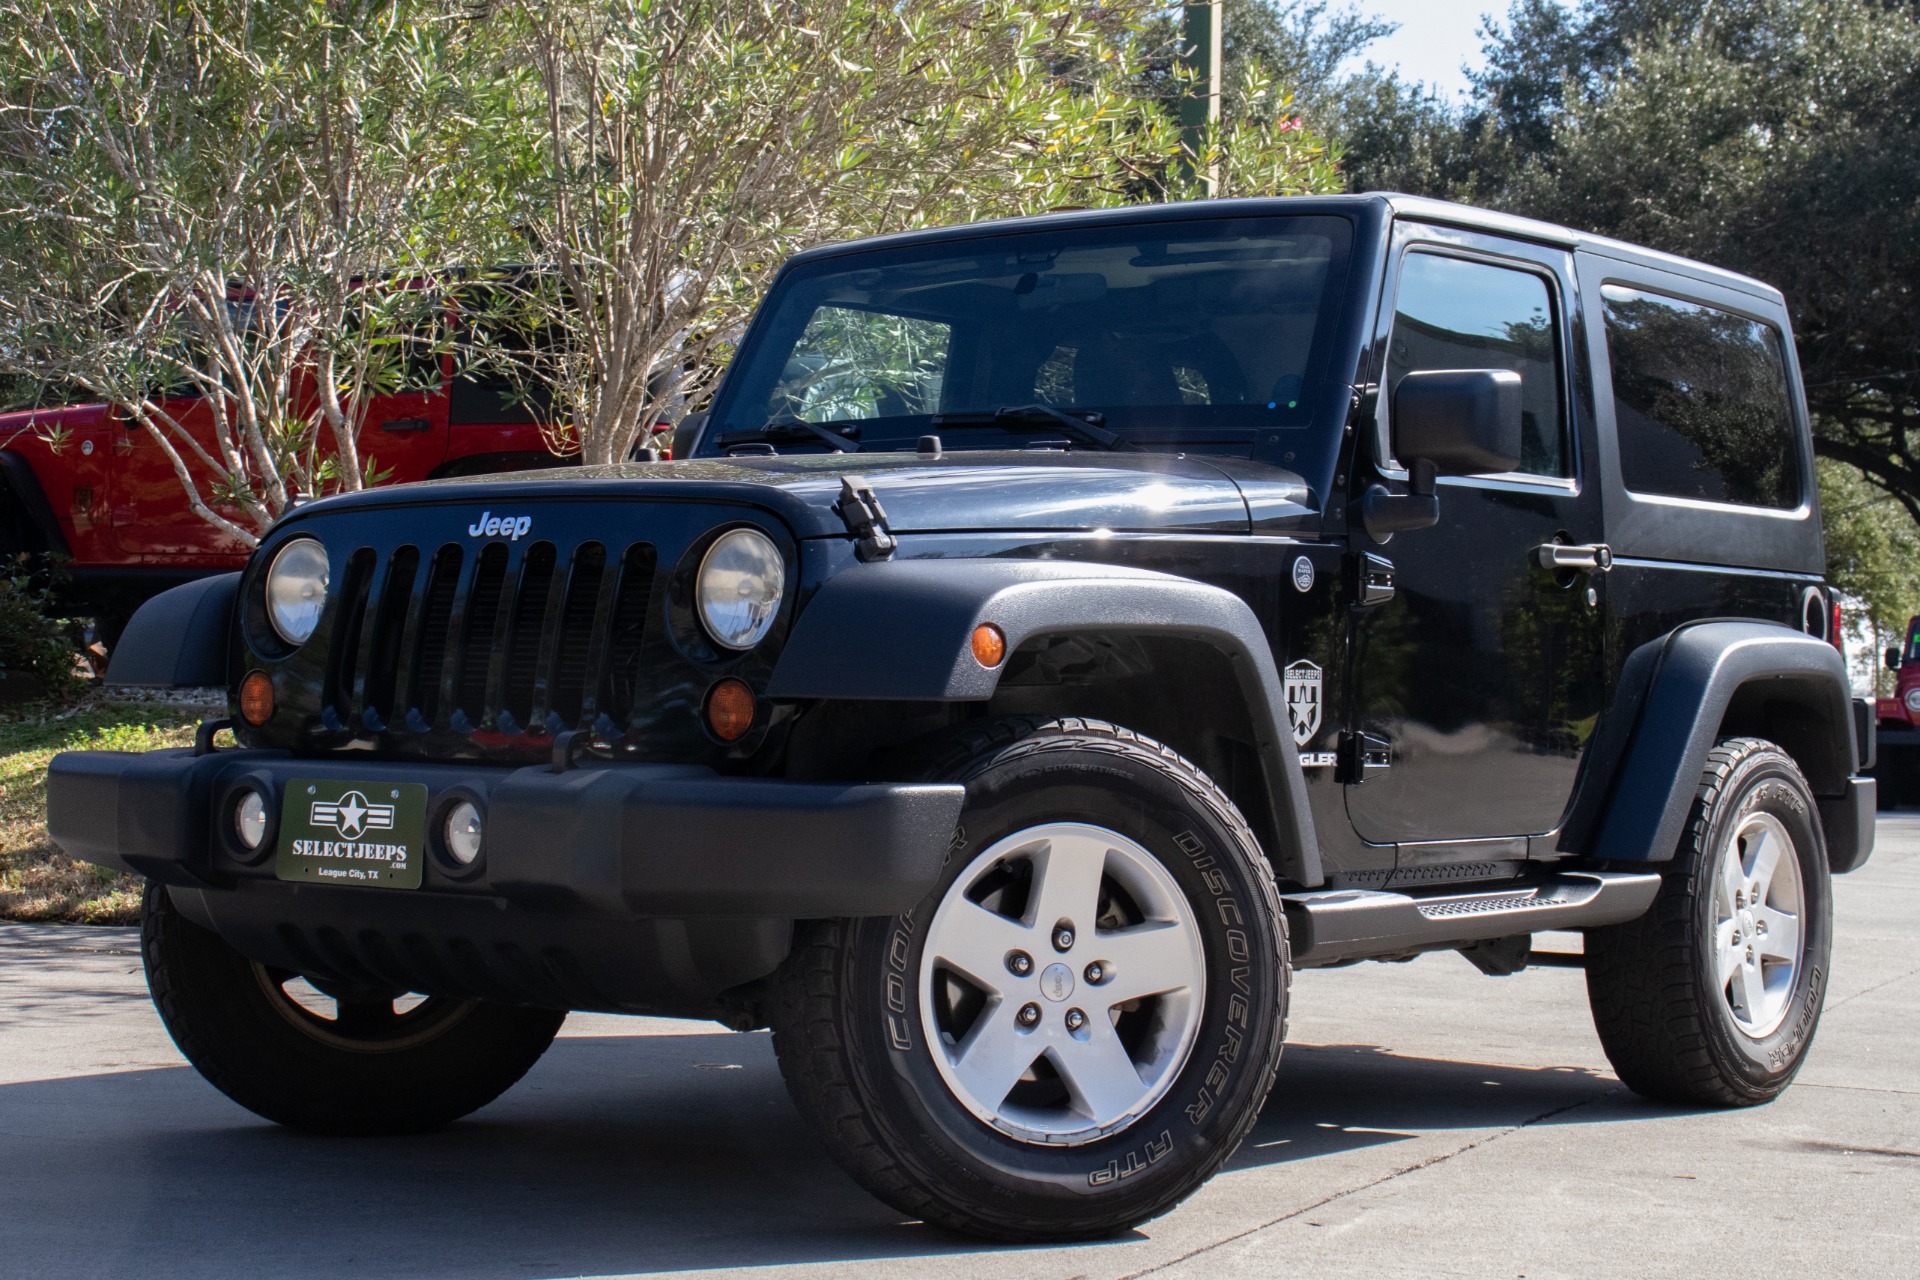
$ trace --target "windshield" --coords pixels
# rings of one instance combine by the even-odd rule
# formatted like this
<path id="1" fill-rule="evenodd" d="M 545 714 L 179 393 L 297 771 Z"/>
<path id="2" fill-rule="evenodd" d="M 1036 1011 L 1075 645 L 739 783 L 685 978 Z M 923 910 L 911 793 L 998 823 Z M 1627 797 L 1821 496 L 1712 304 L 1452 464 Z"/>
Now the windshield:
<path id="1" fill-rule="evenodd" d="M 861 451 L 912 449 L 922 434 L 939 434 L 946 449 L 1005 448 L 1045 442 L 1072 448 L 1131 447 L 1249 453 L 1258 445 L 1284 459 L 1306 445 L 1315 412 L 1345 400 L 1323 394 L 1328 342 L 1344 283 L 1352 231 L 1344 218 L 1322 216 L 1167 222 L 959 239 L 936 244 L 834 256 L 801 265 L 783 278 L 754 326 L 701 443 L 702 455 L 738 450 L 819 453 L 837 447 L 818 424 Z M 1119 441 L 1071 429 L 1050 408 L 1102 426 Z"/>

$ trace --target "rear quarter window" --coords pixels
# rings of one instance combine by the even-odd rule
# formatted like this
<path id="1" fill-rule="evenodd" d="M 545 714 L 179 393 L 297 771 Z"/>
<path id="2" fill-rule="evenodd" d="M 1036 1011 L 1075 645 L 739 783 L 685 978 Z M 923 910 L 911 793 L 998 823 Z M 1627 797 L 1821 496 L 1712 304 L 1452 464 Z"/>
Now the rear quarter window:
<path id="1" fill-rule="evenodd" d="M 1773 326 L 1706 305 L 1612 284 L 1601 289 L 1623 480 L 1627 489 L 1642 494 L 1784 510 L 1799 507 L 1804 489 L 1781 332 Z"/>

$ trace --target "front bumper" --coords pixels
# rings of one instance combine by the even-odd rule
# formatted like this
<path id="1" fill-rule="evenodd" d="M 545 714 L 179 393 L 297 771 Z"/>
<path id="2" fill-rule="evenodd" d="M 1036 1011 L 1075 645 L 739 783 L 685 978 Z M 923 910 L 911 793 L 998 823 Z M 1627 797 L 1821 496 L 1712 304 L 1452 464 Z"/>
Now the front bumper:
<path id="1" fill-rule="evenodd" d="M 1877 730 L 1877 743 L 1880 749 L 1920 746 L 1920 729 L 1909 725 L 1890 728 L 1883 722 Z"/>
<path id="2" fill-rule="evenodd" d="M 608 765 L 567 770 L 436 765 L 240 750 L 198 755 L 183 749 L 148 753 L 70 752 L 54 757 L 48 776 L 48 831 L 68 854 L 168 884 L 182 910 L 258 961 L 291 969 L 430 992 L 559 1007 L 701 1012 L 718 992 L 765 975 L 784 957 L 796 919 L 896 914 L 929 893 L 940 873 L 965 795 L 960 785 L 807 783 L 722 776 L 698 766 Z M 487 814 L 481 863 L 469 874 L 429 857 L 416 890 L 280 882 L 270 856 L 255 861 L 230 837 L 225 805 L 248 782 L 284 804 L 287 782 L 297 777 L 427 785 L 431 815 L 456 794 L 476 796 Z"/>

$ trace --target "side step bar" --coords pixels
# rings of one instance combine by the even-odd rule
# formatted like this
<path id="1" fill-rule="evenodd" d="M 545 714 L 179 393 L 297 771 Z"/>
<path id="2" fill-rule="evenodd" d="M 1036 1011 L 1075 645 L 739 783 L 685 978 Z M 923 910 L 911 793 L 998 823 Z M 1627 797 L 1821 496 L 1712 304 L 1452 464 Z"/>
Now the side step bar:
<path id="1" fill-rule="evenodd" d="M 1428 897 L 1373 890 L 1330 890 L 1283 894 L 1296 966 L 1305 968 L 1373 957 L 1449 948 L 1473 942 L 1549 930 L 1577 929 L 1619 923 L 1636 918 L 1650 908 L 1663 878 L 1657 873 L 1589 872 L 1565 872 L 1530 886 Z"/>

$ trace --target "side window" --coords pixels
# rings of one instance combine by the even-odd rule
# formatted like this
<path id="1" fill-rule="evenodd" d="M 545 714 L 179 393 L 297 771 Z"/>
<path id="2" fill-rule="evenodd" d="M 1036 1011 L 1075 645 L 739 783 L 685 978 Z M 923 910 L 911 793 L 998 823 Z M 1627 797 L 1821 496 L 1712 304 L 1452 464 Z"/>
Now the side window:
<path id="1" fill-rule="evenodd" d="M 552 374 L 563 353 L 557 334 L 514 292 L 482 285 L 465 288 L 460 295 L 460 339 L 453 362 L 454 372 L 449 390 L 448 417 L 450 425 L 539 425 L 555 421 Z"/>
<path id="2" fill-rule="evenodd" d="M 768 405 L 769 420 L 791 417 L 814 423 L 934 413 L 939 408 L 952 330 L 944 323 L 892 313 L 830 305 L 816 309 L 793 349 Z"/>
<path id="3" fill-rule="evenodd" d="M 1400 380 L 1409 372 L 1456 369 L 1506 369 L 1522 376 L 1523 448 L 1520 473 L 1563 478 L 1572 474 L 1566 436 L 1553 292 L 1548 279 L 1534 272 L 1416 251 L 1403 259 L 1388 352 L 1386 386 L 1389 405 Z"/>
<path id="4" fill-rule="evenodd" d="M 1780 332 L 1772 327 L 1716 308 L 1609 284 L 1602 295 L 1623 478 L 1627 489 L 1647 494 L 1780 509 L 1798 507 L 1802 489 L 1792 407 Z"/>

